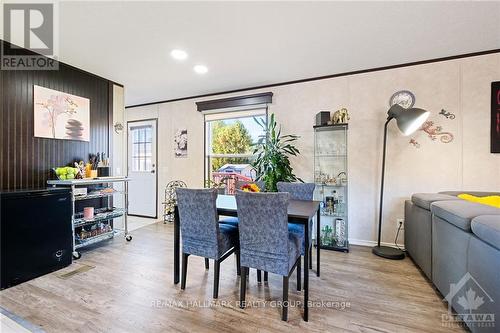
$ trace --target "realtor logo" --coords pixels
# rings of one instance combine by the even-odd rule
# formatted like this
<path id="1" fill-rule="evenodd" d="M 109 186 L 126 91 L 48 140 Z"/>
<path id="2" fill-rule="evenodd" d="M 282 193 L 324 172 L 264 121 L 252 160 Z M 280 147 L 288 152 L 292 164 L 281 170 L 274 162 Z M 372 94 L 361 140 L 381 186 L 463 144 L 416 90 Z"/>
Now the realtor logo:
<path id="1" fill-rule="evenodd" d="M 482 311 L 481 308 L 485 309 L 485 304 L 494 303 L 492 297 L 488 294 L 471 274 L 467 272 L 456 284 L 450 284 L 450 290 L 444 299 L 448 304 L 448 313 L 442 315 L 442 322 L 443 326 L 459 326 L 462 321 L 466 323 L 470 327 L 495 327 L 495 314 L 487 311 Z M 452 304 L 456 305 L 455 306 L 456 315 L 452 310 Z"/>
<path id="2" fill-rule="evenodd" d="M 3 3 L 3 23 L 4 39 L 11 44 L 2 43 L 2 53 L 1 70 L 47 70 L 58 69 L 58 63 L 51 58 L 55 56 L 55 4 L 53 3 Z"/>

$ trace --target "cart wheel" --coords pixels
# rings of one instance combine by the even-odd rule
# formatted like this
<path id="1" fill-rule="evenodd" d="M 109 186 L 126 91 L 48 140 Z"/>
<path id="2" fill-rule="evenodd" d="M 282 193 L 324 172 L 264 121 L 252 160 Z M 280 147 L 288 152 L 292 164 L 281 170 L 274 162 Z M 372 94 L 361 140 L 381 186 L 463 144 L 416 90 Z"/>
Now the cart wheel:
<path id="1" fill-rule="evenodd" d="M 127 241 L 131 241 L 132 239 L 132 235 L 127 235 L 126 238 Z"/>
<path id="2" fill-rule="evenodd" d="M 73 259 L 74 259 L 76 260 L 81 258 L 81 253 L 77 251 L 75 251 L 72 253 Z"/>

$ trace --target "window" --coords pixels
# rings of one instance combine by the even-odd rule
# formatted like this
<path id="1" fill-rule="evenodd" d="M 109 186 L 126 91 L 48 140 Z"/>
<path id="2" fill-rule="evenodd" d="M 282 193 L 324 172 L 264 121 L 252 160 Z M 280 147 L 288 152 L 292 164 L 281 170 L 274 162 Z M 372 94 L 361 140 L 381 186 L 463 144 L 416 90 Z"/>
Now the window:
<path id="1" fill-rule="evenodd" d="M 147 125 L 145 126 L 134 126 L 130 128 L 130 134 L 132 137 L 132 166 L 131 164 L 132 171 L 136 172 L 145 171 L 149 172 L 151 168 L 152 160 L 152 125 Z"/>
<path id="2" fill-rule="evenodd" d="M 224 184 L 226 188 L 226 193 L 234 193 L 235 180 L 248 181 L 255 179 L 255 172 L 250 164 L 253 158 L 253 144 L 257 142 L 260 136 L 264 134 L 262 127 L 256 122 L 254 118 L 267 119 L 267 113 L 266 109 L 251 110 L 219 113 L 205 114 L 205 158 L 206 182 L 211 185 L 218 184 Z"/>

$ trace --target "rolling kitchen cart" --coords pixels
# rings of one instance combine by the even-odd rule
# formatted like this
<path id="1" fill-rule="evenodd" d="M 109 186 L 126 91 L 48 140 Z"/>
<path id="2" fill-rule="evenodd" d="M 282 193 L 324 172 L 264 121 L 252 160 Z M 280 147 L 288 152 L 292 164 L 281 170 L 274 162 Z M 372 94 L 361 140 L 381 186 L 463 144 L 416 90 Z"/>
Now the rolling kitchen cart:
<path id="1" fill-rule="evenodd" d="M 82 256 L 78 250 L 87 246 L 101 242 L 112 238 L 117 234 L 123 232 L 126 240 L 131 241 L 132 237 L 128 232 L 127 216 L 128 208 L 128 183 L 129 179 L 125 177 L 101 177 L 90 179 L 54 180 L 48 180 L 47 184 L 53 187 L 71 187 L 72 216 L 73 242 L 73 258 L 78 259 Z M 91 218 L 84 218 L 83 212 L 76 212 L 76 203 L 80 201 L 93 199 L 107 199 L 107 207 L 94 209 L 94 216 Z M 122 194 L 123 200 L 123 208 L 116 208 L 110 207 L 111 198 L 116 194 Z M 113 220 L 123 216 L 124 226 L 123 230 L 116 229 Z M 122 183 L 122 190 L 113 189 L 113 185 Z M 87 193 L 88 188 L 94 187 L 93 191 Z M 102 186 L 96 189 L 95 187 L 100 185 Z"/>

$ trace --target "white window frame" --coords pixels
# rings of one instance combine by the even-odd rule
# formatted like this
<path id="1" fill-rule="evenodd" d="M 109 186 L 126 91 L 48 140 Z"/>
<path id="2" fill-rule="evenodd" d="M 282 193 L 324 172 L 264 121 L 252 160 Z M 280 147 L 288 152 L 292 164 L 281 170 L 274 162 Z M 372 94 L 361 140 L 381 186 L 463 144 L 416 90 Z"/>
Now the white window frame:
<path id="1" fill-rule="evenodd" d="M 204 182 L 206 185 L 207 180 L 211 180 L 210 158 L 250 158 L 254 156 L 250 151 L 248 154 L 215 154 L 211 153 L 211 135 L 210 131 L 207 131 L 207 124 L 214 121 L 232 119 L 230 120 L 259 116 L 263 116 L 267 126 L 268 116 L 268 106 L 264 105 L 249 107 L 243 109 L 239 108 L 219 110 L 216 110 L 208 112 L 204 112 L 204 178 Z"/>

